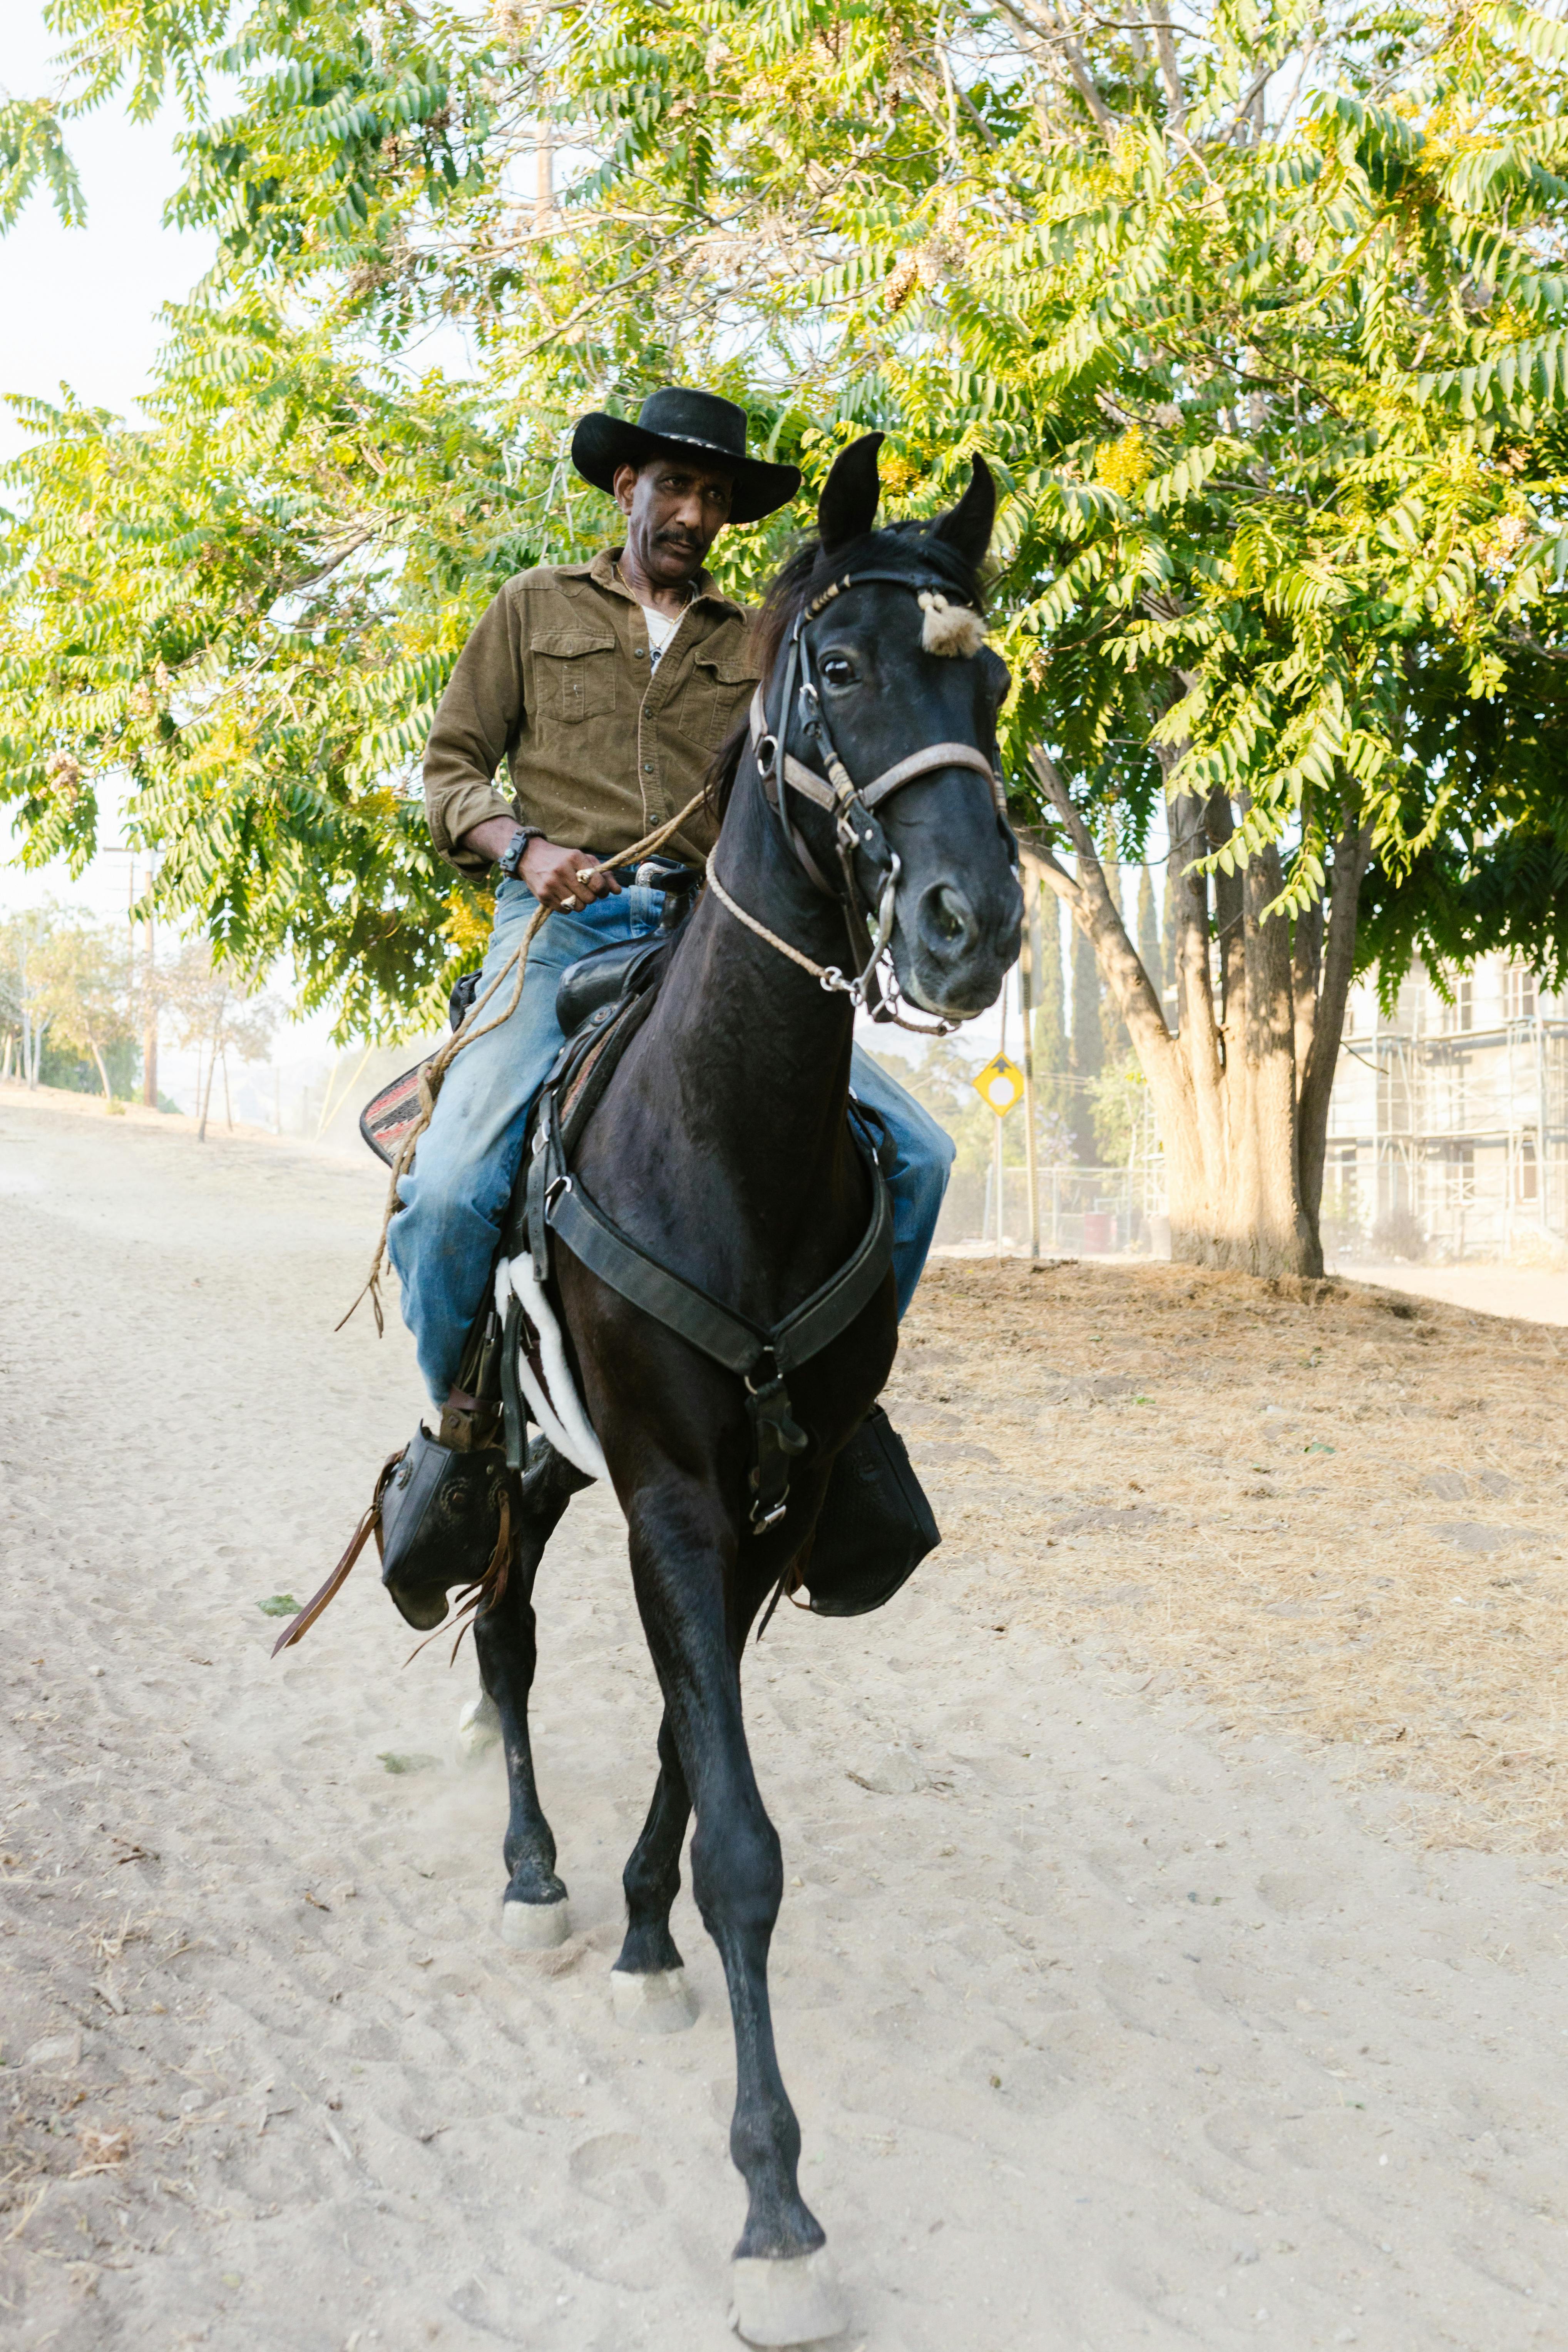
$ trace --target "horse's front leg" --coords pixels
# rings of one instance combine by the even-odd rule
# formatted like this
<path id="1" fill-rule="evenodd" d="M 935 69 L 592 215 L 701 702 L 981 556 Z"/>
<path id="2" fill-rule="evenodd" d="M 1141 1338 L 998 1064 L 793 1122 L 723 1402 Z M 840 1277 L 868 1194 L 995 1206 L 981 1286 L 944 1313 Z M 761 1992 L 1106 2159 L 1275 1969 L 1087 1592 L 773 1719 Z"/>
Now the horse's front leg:
<path id="1" fill-rule="evenodd" d="M 842 2306 L 817 2255 L 825 2235 L 798 2190 L 800 2131 L 778 2068 L 769 2006 L 766 1960 L 783 1893 L 782 1849 L 757 1788 L 743 1727 L 738 1657 L 762 1591 L 737 1595 L 737 1533 L 709 1490 L 672 1477 L 635 1496 L 629 1515 L 631 1559 L 638 1603 L 663 1692 L 677 1758 L 697 1816 L 691 1852 L 693 1893 L 724 1967 L 736 2042 L 737 2087 L 730 2148 L 749 2192 L 746 2222 L 735 2252 L 737 2326 L 747 2341 L 765 2345 L 795 2344 L 834 2333 L 843 2325 Z M 654 1844 L 668 1856 L 672 1814 Z"/>
<path id="2" fill-rule="evenodd" d="M 507 1587 L 499 1602 L 475 1619 L 475 1639 L 482 1683 L 499 1717 L 508 1774 L 510 1810 L 502 1853 L 510 1876 L 501 1908 L 502 1940 L 527 1948 L 546 1948 L 563 1941 L 570 1931 L 565 1885 L 555 1874 L 556 1843 L 539 1801 L 530 1740 L 528 1701 L 538 1659 L 532 1588 L 543 1550 L 573 1493 L 591 1482 L 546 1446 L 536 1449 L 521 1488 L 521 1530 Z"/>

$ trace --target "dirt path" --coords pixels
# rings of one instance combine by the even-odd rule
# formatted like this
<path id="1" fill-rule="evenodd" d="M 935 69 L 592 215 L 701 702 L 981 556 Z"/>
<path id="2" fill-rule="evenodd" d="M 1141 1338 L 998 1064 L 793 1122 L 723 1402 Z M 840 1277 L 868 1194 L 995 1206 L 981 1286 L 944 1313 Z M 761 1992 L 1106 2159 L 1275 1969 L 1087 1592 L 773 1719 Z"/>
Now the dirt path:
<path id="1" fill-rule="evenodd" d="M 404 1336 L 330 1328 L 360 1277 L 377 1198 L 374 1171 L 39 1110 L 0 1094 L 0 1534 L 7 1603 L 0 1963 L 0 2291 L 17 2347 L 319 2352 L 519 2345 L 536 2352 L 719 2352 L 741 2194 L 725 2150 L 732 2057 L 717 1965 L 684 1894 L 675 1919 L 702 2011 L 685 2037 L 630 2042 L 613 2024 L 605 1976 L 618 1939 L 618 1873 L 649 1793 L 656 1706 L 611 1504 L 583 1497 L 542 1572 L 538 1757 L 580 1933 L 547 1958 L 506 1953 L 495 1937 L 502 1780 L 439 1760 L 473 1673 L 434 1648 L 403 1672 L 407 1638 L 368 1573 L 354 1580 L 292 1663 L 273 1666 L 260 1598 L 313 1588 L 417 1402 Z M 901 1406 L 952 1537 L 910 1591 L 878 1619 L 835 1626 L 784 1611 L 749 1667 L 749 1720 L 789 1880 L 773 1973 L 783 2061 L 805 2130 L 807 2192 L 829 2230 L 866 2352 L 1121 2352 L 1127 2345 L 1418 2347 L 1568 2345 L 1562 2152 L 1568 2121 L 1568 1920 L 1551 1858 L 1429 1848 L 1406 1789 L 1365 1779 L 1368 1749 L 1285 1739 L 1198 1698 L 1205 1628 L 1170 1612 L 1168 1671 L 1125 1670 L 1151 1626 L 1126 1600 L 1066 1620 L 1057 1570 L 1111 1591 L 1141 1535 L 1101 1496 L 1118 1445 L 1180 1468 L 1180 1419 L 1138 1430 L 1131 1394 L 1098 1405 L 1048 1343 L 1049 1279 L 1008 1305 L 1016 1357 L 968 1272 L 939 1277 L 911 1323 Z"/>

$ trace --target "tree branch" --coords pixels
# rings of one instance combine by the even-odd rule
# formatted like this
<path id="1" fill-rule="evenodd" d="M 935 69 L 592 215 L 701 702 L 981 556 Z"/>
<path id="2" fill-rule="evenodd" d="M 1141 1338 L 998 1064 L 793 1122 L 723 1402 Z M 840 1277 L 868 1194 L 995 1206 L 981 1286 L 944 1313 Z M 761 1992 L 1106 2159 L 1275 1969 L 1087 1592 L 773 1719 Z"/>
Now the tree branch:
<path id="1" fill-rule="evenodd" d="M 1069 833 L 1078 860 L 1075 903 L 1058 885 L 1068 879 L 1044 845 L 1033 850 L 1044 879 L 1069 904 L 1075 919 L 1095 948 L 1097 961 L 1146 1069 L 1170 1053 L 1173 1042 L 1156 991 L 1128 933 L 1122 915 L 1116 904 L 1087 825 L 1072 803 L 1061 776 L 1047 754 L 1037 746 L 1031 754 L 1032 763 L 1053 808 Z"/>
<path id="2" fill-rule="evenodd" d="M 1100 93 L 1079 44 L 1053 16 L 1050 25 L 1042 25 L 1032 14 L 1015 5 L 1013 0 L 997 0 L 997 5 L 1036 39 L 1059 49 L 1076 87 L 1098 128 L 1109 142 L 1116 128 L 1115 119 Z"/>
<path id="3" fill-rule="evenodd" d="M 1165 0 L 1150 0 L 1149 18 L 1166 95 L 1168 121 L 1173 131 L 1180 137 L 1185 134 L 1186 109 L 1173 39 Z"/>

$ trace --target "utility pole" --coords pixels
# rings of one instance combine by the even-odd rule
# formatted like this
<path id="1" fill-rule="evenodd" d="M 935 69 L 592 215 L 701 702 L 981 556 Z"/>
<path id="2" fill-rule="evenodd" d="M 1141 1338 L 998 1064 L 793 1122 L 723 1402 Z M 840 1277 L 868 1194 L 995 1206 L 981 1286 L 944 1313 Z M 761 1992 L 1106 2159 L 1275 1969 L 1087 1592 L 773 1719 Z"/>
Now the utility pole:
<path id="1" fill-rule="evenodd" d="M 1028 1235 L 1030 1261 L 1037 1264 L 1040 1255 L 1040 1225 L 1037 1179 L 1033 1043 L 1035 918 L 1039 883 L 1031 883 L 1036 903 L 1027 905 L 1021 942 L 1020 982 L 1023 1051 L 1026 1173 L 1028 1210 Z"/>
<path id="2" fill-rule="evenodd" d="M 155 934 L 152 893 L 154 868 L 151 851 L 148 859 L 148 905 L 143 929 L 143 1023 L 142 1053 L 143 1063 L 142 1104 L 154 1111 L 158 1106 L 158 1053 L 159 1011 L 156 993 Z"/>

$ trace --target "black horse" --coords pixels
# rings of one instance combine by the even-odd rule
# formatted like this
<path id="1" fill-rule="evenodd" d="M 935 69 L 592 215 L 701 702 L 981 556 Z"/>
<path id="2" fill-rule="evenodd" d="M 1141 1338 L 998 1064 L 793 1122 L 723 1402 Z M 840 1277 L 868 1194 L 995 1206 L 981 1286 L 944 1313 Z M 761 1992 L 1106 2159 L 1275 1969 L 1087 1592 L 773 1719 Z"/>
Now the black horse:
<path id="1" fill-rule="evenodd" d="M 760 1533 L 747 1507 L 752 1433 L 742 1381 L 619 1296 L 557 1244 L 553 1261 L 560 1313 L 591 1420 L 627 1521 L 634 1590 L 664 1699 L 654 1801 L 624 1875 L 628 1925 L 612 1982 L 652 2024 L 684 2021 L 669 1920 L 689 1816 L 693 1894 L 726 1970 L 739 2075 L 730 2147 L 750 2197 L 735 2270 L 740 2332 L 758 2344 L 799 2343 L 841 2325 L 815 2254 L 825 2240 L 797 2186 L 800 2132 L 775 2061 L 766 1966 L 783 1888 L 781 1846 L 754 1780 L 742 1718 L 740 1661 L 755 1615 L 810 1537 L 834 1459 L 883 1389 L 896 1349 L 891 1276 L 850 1324 L 790 1379 L 791 1407 L 810 1444 L 792 1465 L 787 1510 Z M 882 861 L 846 845 L 832 812 L 786 789 L 770 806 L 754 742 L 738 735 L 718 771 L 724 821 L 711 866 L 729 899 L 818 967 L 846 962 L 845 898 L 852 887 L 891 924 L 889 952 L 904 998 L 951 1021 L 992 1004 L 1017 948 L 1022 903 L 1012 841 L 990 777 L 1005 666 L 981 646 L 976 576 L 994 518 L 992 478 L 979 461 L 961 504 L 932 522 L 876 530 L 878 436 L 868 436 L 837 460 L 819 502 L 819 536 L 780 573 L 761 616 L 763 770 L 812 752 L 801 723 L 821 711 L 824 744 L 861 787 L 936 744 L 957 755 L 891 786 L 878 804 Z M 710 889 L 685 925 L 652 1010 L 621 1061 L 574 1161 L 576 1175 L 601 1207 L 649 1253 L 759 1324 L 773 1325 L 826 1282 L 867 1231 L 871 1179 L 847 1124 L 853 1003 L 781 953 Z M 565 1894 L 532 1775 L 526 1708 L 537 1655 L 531 1591 L 540 1556 L 583 1474 L 538 1447 L 523 1491 L 521 1545 L 501 1599 L 476 1620 L 481 1678 L 500 1718 L 510 1784 L 506 1905 L 558 1906 Z"/>

